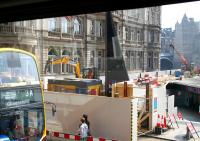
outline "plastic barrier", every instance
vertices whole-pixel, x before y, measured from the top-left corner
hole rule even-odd
[[[81,140],[81,137],[79,135],[75,135],[66,133],[61,133],[52,131],[48,131],[47,129],[47,136],[55,137],[60,138],[68,139],[75,140],[79,140],[77,141]],[[117,140],[102,138],[95,138],[91,136],[89,136],[88,138],[87,136],[87,141],[117,141]]]
[[[181,112],[179,112],[178,115],[177,115],[179,120],[183,120],[183,116]]]
[[[191,135],[194,139],[194,134],[196,134],[199,139],[199,137],[198,132],[200,132],[196,130],[192,122],[191,121],[188,123],[186,123],[187,128],[187,132],[186,136],[191,136],[190,135],[191,133]],[[188,133],[190,132],[190,134]],[[191,137],[189,137],[189,138],[190,138]]]
[[[168,126],[172,126],[174,128],[173,122],[174,123],[175,123],[179,129],[179,126],[177,120],[178,119],[176,119],[174,114],[170,115],[168,115],[169,123],[168,121],[167,126],[170,122],[170,125]]]

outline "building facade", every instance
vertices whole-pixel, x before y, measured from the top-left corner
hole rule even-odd
[[[161,53],[167,53],[172,54],[172,49],[170,48],[170,44],[174,44],[175,32],[176,31],[172,30],[172,28],[163,28],[161,31]]]
[[[188,18],[185,13],[182,19],[181,23],[179,23],[177,22],[175,26],[175,39],[174,41],[176,49],[182,54],[183,54],[188,61],[189,63],[198,61],[196,60],[199,55],[198,55],[199,53],[195,51],[195,47],[197,50],[197,46],[196,48],[195,45],[198,41],[199,27],[199,22],[195,22],[193,18]],[[177,63],[176,66],[177,64],[180,68],[180,59],[176,53],[175,58],[175,59]]]
[[[38,58],[41,74],[43,74],[47,60],[67,56],[78,59],[80,61],[81,67],[97,67],[100,72],[105,72],[105,60],[106,58],[105,41],[106,34],[105,29],[105,13],[96,13],[92,14],[51,18],[45,19],[40,19],[28,21],[22,21],[10,23],[4,23],[0,25],[0,47],[13,47],[23,49],[32,52]],[[126,66],[128,71],[151,71],[159,69],[160,39],[160,7],[151,7],[149,8],[137,9],[133,10],[113,11],[113,17],[114,23],[124,56]],[[72,66],[65,64],[61,64],[59,65],[51,65],[50,70],[50,74],[60,74],[71,73],[74,71]]]
[[[173,61],[174,55],[174,49],[169,45],[173,44],[174,46],[175,31],[170,28],[163,28],[161,31],[161,45],[160,62],[160,69],[163,70],[167,70],[174,69],[174,59]]]

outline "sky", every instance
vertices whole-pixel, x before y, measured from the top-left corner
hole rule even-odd
[[[162,6],[161,19],[161,27],[164,28],[170,28],[174,29],[177,21],[180,23],[184,14],[186,13],[187,17],[190,18],[194,18],[194,21],[200,21],[200,1],[196,1],[198,2],[193,2],[177,4],[169,5],[164,5]]]

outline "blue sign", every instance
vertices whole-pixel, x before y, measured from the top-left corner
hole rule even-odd
[[[153,109],[156,110],[157,110],[157,104],[158,106],[157,97],[155,97],[154,100],[154,104],[152,105],[154,105]]]

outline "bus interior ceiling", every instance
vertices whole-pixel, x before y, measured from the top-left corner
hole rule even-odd
[[[15,1],[11,0],[2,0],[4,1],[0,1],[0,22],[7,22],[23,20],[27,20],[45,18],[60,16],[74,15],[81,14],[85,14],[101,12],[119,10],[127,9],[140,8],[156,6],[160,6],[162,5],[179,3],[197,1],[195,0],[158,0],[160,1],[154,0],[149,1],[143,0],[141,0],[136,2],[127,0],[121,1],[115,1],[115,6],[113,6],[112,2],[106,0],[94,1],[88,0],[82,1],[80,0],[67,2],[63,0],[30,0],[32,1],[22,0]]]

